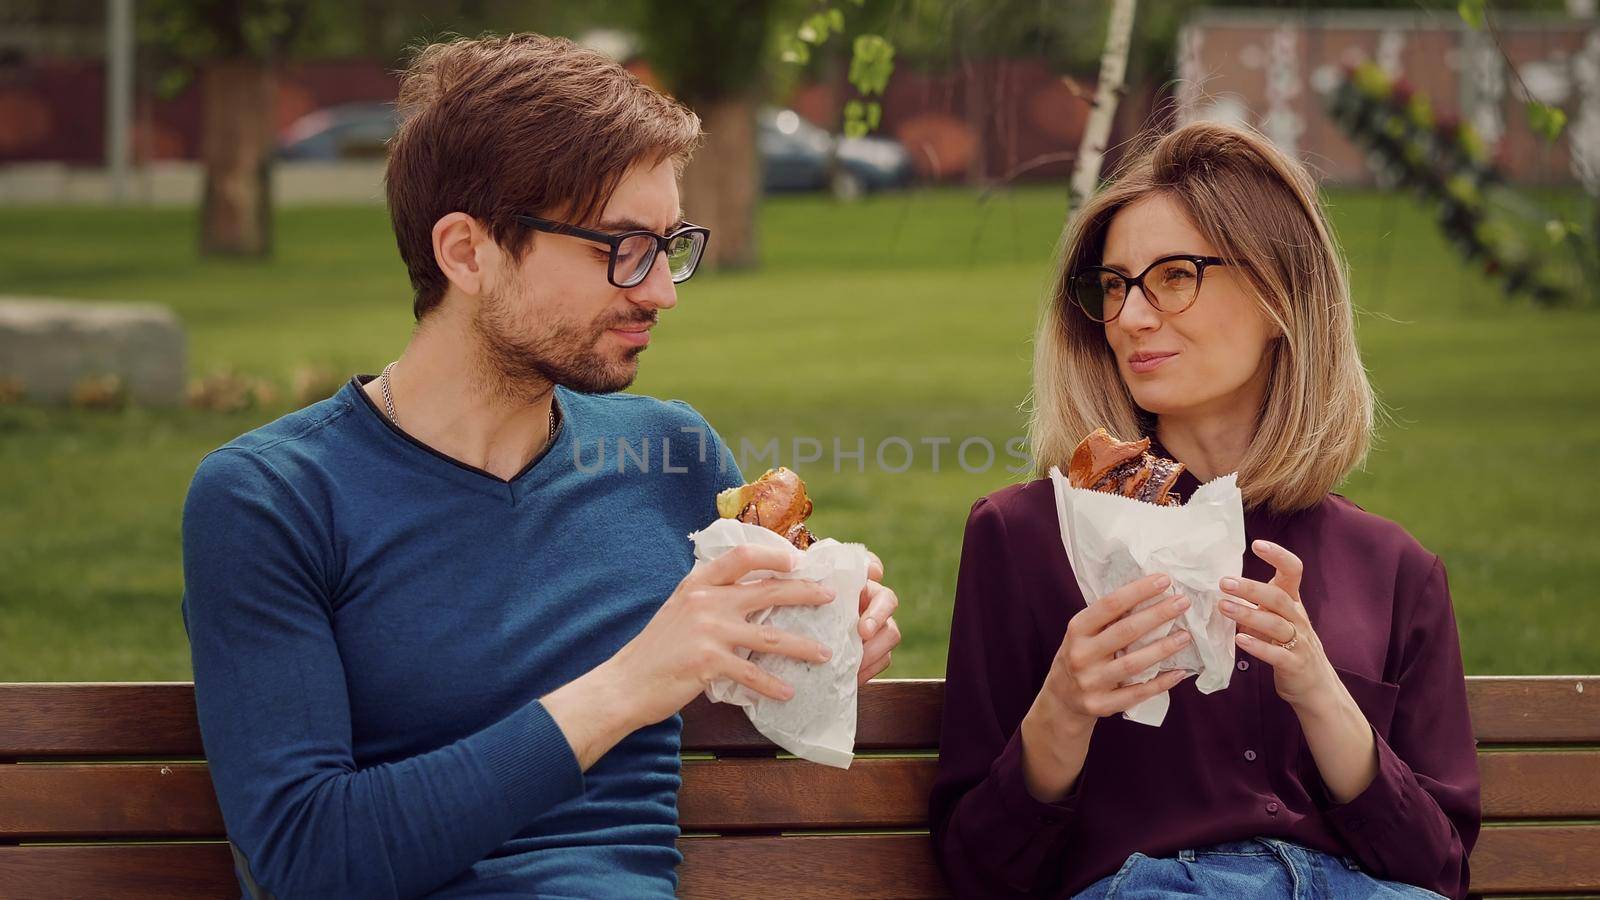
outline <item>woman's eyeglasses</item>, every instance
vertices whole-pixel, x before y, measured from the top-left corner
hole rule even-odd
[[[658,255],[665,252],[672,282],[681,284],[693,275],[703,255],[710,233],[708,228],[686,223],[667,236],[648,231],[633,231],[617,234],[597,231],[527,215],[515,215],[515,221],[536,230],[572,236],[610,246],[607,280],[618,288],[632,288],[643,282],[651,270]]]
[[[1137,276],[1130,277],[1114,269],[1102,266],[1084,267],[1074,274],[1069,283],[1073,300],[1091,320],[1102,324],[1111,322],[1119,316],[1133,287],[1140,287],[1147,301],[1158,310],[1171,314],[1182,313],[1195,303],[1205,270],[1211,266],[1230,265],[1219,257],[1194,255],[1174,255],[1158,259]]]

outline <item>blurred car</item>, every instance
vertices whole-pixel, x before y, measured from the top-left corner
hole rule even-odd
[[[803,191],[827,189],[841,199],[852,199],[871,191],[905,186],[913,176],[910,154],[898,141],[880,136],[855,137],[837,137],[806,121],[792,109],[764,108],[758,113],[758,151],[761,156],[763,189],[768,192]]]
[[[318,109],[299,118],[281,132],[278,150],[279,158],[289,160],[311,160],[326,161],[357,158],[382,158],[386,151],[385,144],[398,128],[398,113],[393,103],[350,103]]]
[[[767,107],[758,112],[758,150],[760,154],[763,190],[769,192],[829,190],[836,196],[850,200],[868,192],[907,185],[913,176],[909,152],[896,140],[879,136],[837,137],[801,118],[794,110]],[[318,109],[299,118],[282,131],[277,154],[282,160],[329,160],[383,157],[386,143],[398,128],[398,112],[392,103],[350,103]]]

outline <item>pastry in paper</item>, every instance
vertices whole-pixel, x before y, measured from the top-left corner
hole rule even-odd
[[[799,478],[788,469],[775,469],[756,482],[724,493],[718,500],[723,517],[691,536],[698,567],[741,544],[754,543],[786,548],[801,555],[793,571],[779,573],[763,570],[751,572],[746,582],[770,578],[804,579],[832,586],[836,599],[827,605],[771,607],[756,614],[750,620],[826,644],[833,652],[828,662],[816,663],[740,648],[740,652],[795,690],[789,701],[774,700],[729,679],[718,679],[706,689],[708,699],[742,706],[756,730],[785,750],[813,762],[847,769],[852,761],[857,717],[857,676],[863,652],[858,626],[858,601],[867,581],[868,553],[864,545],[814,538],[802,522],[812,509]]]
[[[1099,428],[1083,439],[1076,448],[1069,463],[1068,478],[1072,486],[1116,494],[1164,506],[1181,505],[1181,499],[1169,493],[1186,467],[1181,463],[1149,453],[1150,439],[1145,437],[1138,441],[1119,441],[1104,428]]]
[[[722,491],[717,498],[719,516],[767,528],[783,536],[802,551],[816,541],[804,523],[814,507],[806,492],[804,484],[797,474],[785,467],[778,467],[768,471],[755,482]]]
[[[1188,631],[1193,640],[1181,650],[1130,679],[1130,683],[1142,683],[1164,671],[1176,669],[1198,674],[1195,686],[1204,694],[1227,688],[1233,672],[1235,623],[1216,609],[1223,597],[1217,583],[1224,577],[1241,575],[1245,545],[1242,500],[1235,475],[1227,475],[1204,484],[1182,505],[1166,493],[1178,475],[1172,468],[1181,464],[1148,454],[1149,440],[1122,443],[1101,429],[1080,444],[1085,467],[1079,468],[1080,454],[1075,452],[1070,468],[1078,470],[1078,480],[1053,467],[1049,473],[1053,482],[1062,540],[1082,595],[1090,603],[1142,577],[1162,573],[1173,578],[1172,592],[1186,594],[1192,605],[1178,618],[1163,624],[1130,645],[1131,652],[1169,635],[1175,627]],[[1163,722],[1171,700],[1166,692],[1132,707],[1122,715],[1129,720],[1155,726]],[[1166,487],[1152,494],[1151,482],[1166,483]],[[1085,483],[1098,484],[1102,489],[1078,486]],[[1138,609],[1159,602],[1155,597]]]

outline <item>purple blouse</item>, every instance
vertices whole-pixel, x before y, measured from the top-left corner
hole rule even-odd
[[[1356,861],[1373,876],[1421,886],[1451,897],[1464,897],[1468,888],[1468,855],[1480,829],[1479,780],[1457,632],[1443,565],[1401,528],[1336,495],[1291,516],[1246,512],[1247,542],[1261,537],[1284,546],[1304,561],[1302,599],[1333,666],[1374,728],[1379,764],[1376,780],[1348,804],[1330,800],[1292,708],[1275,693],[1272,670],[1240,650],[1229,688],[1203,696],[1188,678],[1173,690],[1170,711],[1159,729],[1108,716],[1096,723],[1081,776],[1060,803],[1039,802],[1023,786],[1019,725],[1040,689],[1072,616],[1085,608],[1058,530],[1052,483],[1045,478],[995,492],[974,504],[966,526],[952,622],[939,767],[930,802],[936,854],[957,896],[1068,896],[1115,872],[1134,851],[1154,856],[1257,836],[1279,838]],[[1247,551],[1243,575],[1270,581],[1271,568]],[[1199,485],[1186,471],[1176,489],[1186,497]]]

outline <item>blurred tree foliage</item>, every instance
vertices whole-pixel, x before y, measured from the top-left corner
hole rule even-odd
[[[968,60],[1012,56],[1044,59],[1060,72],[1092,77],[1103,49],[1109,5],[1101,0],[864,0],[859,9],[846,3],[845,40],[837,43],[835,53],[849,54],[850,39],[859,34],[881,34],[894,46],[897,64],[919,71],[950,71]],[[1129,81],[1154,78],[1162,81],[1174,74],[1177,35],[1185,21],[1207,7],[1254,8],[1309,12],[1325,12],[1329,5],[1309,0],[1145,0],[1139,4],[1129,61]],[[1339,9],[1391,9],[1436,14],[1447,21],[1456,19],[1458,0],[1338,0]],[[1495,11],[1503,13],[1538,12],[1564,14],[1565,0],[1492,0]],[[814,78],[827,66],[826,54],[817,54],[806,67],[805,74]],[[816,0],[816,8],[831,4]]]

